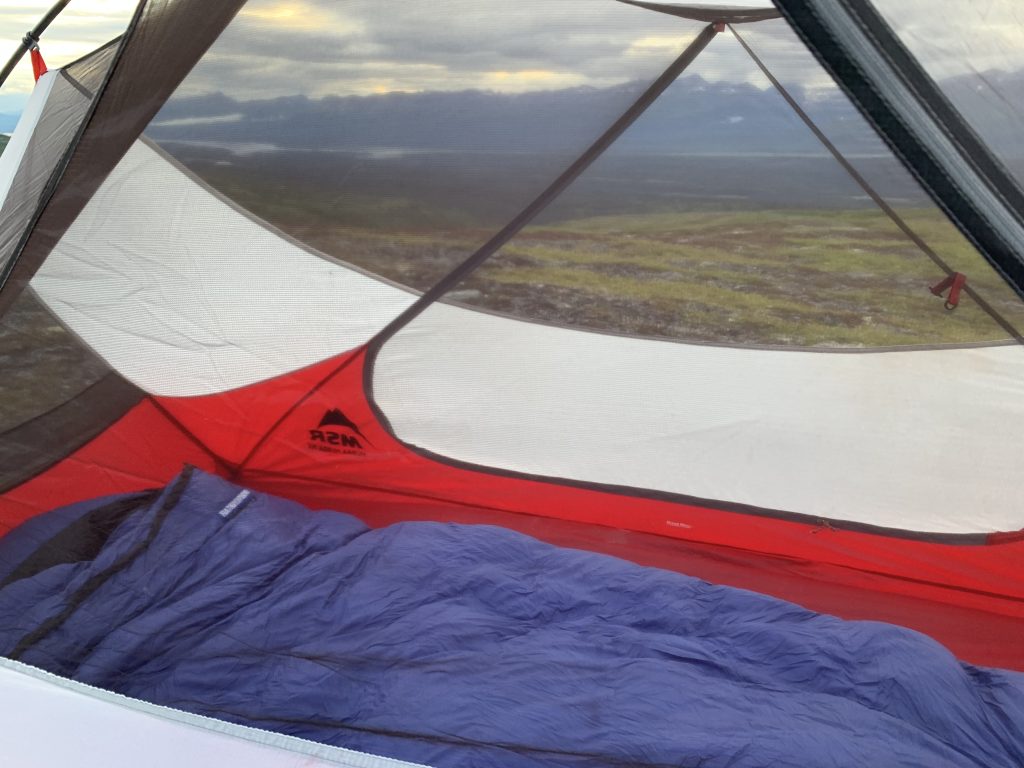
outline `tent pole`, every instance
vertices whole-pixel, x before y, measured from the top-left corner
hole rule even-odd
[[[40,38],[43,33],[71,1],[69,0],[59,0],[36,25],[33,29],[26,34],[13,55],[0,72],[0,88],[2,86],[26,52],[38,44]]]

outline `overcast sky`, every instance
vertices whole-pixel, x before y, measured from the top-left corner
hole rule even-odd
[[[225,90],[237,98],[305,93],[312,96],[363,94],[397,91],[484,89],[511,92],[583,85],[600,86],[654,76],[676,56],[701,25],[607,0],[430,0],[314,2],[310,0],[252,0],[186,85],[190,92]],[[46,35],[41,49],[48,61],[60,66],[122,31],[135,4],[129,0],[74,0]],[[760,80],[753,67],[738,51],[734,40],[718,40],[701,59],[700,73],[711,79]],[[9,49],[47,8],[51,0],[17,0],[0,11],[0,44]],[[25,97],[32,87],[27,63],[7,85],[4,105]],[[777,33],[786,31],[782,22],[773,22],[752,35],[773,37],[782,53],[799,53],[799,46],[787,35],[783,42]]]
[[[1016,71],[1024,69],[1024,2],[1020,0],[873,0],[877,8],[900,34],[904,42],[925,64],[933,76],[940,78],[972,72],[982,73],[993,70]]]
[[[294,93],[303,87],[298,78],[312,85],[312,95],[475,88],[511,92],[583,85],[600,86],[656,76],[682,49],[702,25],[606,0],[405,0],[399,6],[374,0],[349,0],[343,3],[267,2],[252,4],[189,85],[201,91],[217,80],[240,92]],[[716,79],[746,80],[754,74],[751,65],[735,53],[735,41],[720,41],[701,58],[701,70]]]
[[[674,58],[700,25],[606,0],[266,0],[252,0],[185,85],[190,93],[223,90],[238,99],[306,93],[311,96],[364,94],[397,91],[483,89],[510,92],[588,85],[602,86],[655,75]],[[1024,0],[876,0],[880,8],[909,36],[910,44],[944,75],[994,68],[1020,68],[1024,62]],[[54,66],[65,64],[122,32],[130,18],[135,0],[74,0],[43,38],[43,56]],[[742,28],[784,77],[815,89],[827,86],[828,80],[780,20]],[[730,37],[721,36],[702,57],[696,71],[710,80],[764,82]],[[0,51],[11,51],[53,0],[13,0],[0,9]],[[32,86],[30,68],[25,62],[0,93],[0,112],[18,112]],[[752,6],[752,0],[731,3]]]

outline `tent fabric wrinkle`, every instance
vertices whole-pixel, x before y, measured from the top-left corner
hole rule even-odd
[[[416,298],[413,294],[317,255],[256,223],[185,175],[157,147],[137,141],[93,197],[31,283],[54,312],[127,379],[151,393],[169,396],[196,396],[237,388],[300,368],[365,343]],[[199,293],[178,290],[185,275]],[[123,249],[127,244],[138,257],[125,261]],[[179,229],[182,221],[192,222],[187,232]]]

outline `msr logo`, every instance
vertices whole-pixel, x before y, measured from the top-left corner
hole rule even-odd
[[[309,448],[318,451],[351,455],[366,455],[364,444],[372,447],[372,443],[368,440],[355,423],[350,420],[340,409],[334,408],[327,411],[321,420],[317,428],[309,430]]]

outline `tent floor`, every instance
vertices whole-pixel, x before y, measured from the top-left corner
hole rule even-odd
[[[835,615],[848,620],[881,621],[908,627],[940,640],[958,658],[976,664],[1024,671],[1024,645],[1020,641],[1024,627],[1019,619],[985,611],[954,606],[886,591],[887,577],[876,577],[877,585],[871,589],[848,586],[841,567],[805,561],[801,562],[727,547],[679,540],[657,535],[477,507],[446,505],[396,497],[382,504],[376,492],[365,498],[356,490],[346,499],[345,510],[362,518],[369,526],[378,527],[406,521],[431,521],[495,525],[515,530],[555,545],[603,553],[644,565],[671,570],[712,582],[776,596],[815,611]]]

